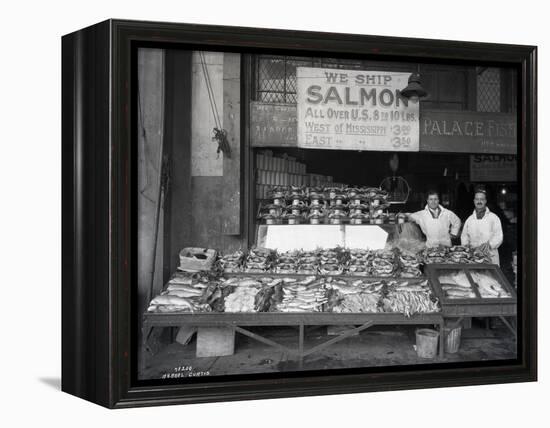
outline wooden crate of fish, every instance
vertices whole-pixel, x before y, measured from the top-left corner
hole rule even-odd
[[[488,316],[515,316],[517,312],[517,297],[515,291],[497,265],[470,263],[463,264],[426,264],[425,270],[432,284],[435,293],[440,301],[444,316],[477,316],[481,317]]]

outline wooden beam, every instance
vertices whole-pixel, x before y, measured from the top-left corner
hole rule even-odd
[[[222,204],[223,214],[221,221],[221,233],[227,235],[240,235],[241,231],[241,132],[241,84],[241,55],[237,53],[223,53],[223,127],[227,134],[227,139],[231,152],[230,157],[224,155],[223,162],[223,200]]]
[[[237,326],[234,326],[235,331],[240,333],[251,338],[268,345],[279,349],[285,352],[292,354],[297,354],[297,351],[296,351],[278,343],[262,336]]]
[[[504,316],[499,316],[499,317],[505,325],[511,332],[516,340],[517,340],[517,333],[516,329],[512,327],[512,326]]]
[[[308,350],[301,353],[301,356],[304,357],[327,347],[333,344],[341,341],[353,335],[354,334],[366,329],[374,325],[374,321],[369,321],[364,324],[356,328],[350,329],[332,339],[329,340]]]

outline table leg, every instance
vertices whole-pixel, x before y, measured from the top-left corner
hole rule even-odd
[[[299,351],[298,349],[299,355],[299,360],[300,368],[302,368],[303,359],[304,355],[304,344],[305,328],[304,324],[300,324],[299,327]]]
[[[445,332],[445,323],[443,319],[439,325],[440,336],[439,345],[439,354],[440,358],[444,358],[444,345],[446,337]]]
[[[511,332],[513,335],[515,340],[517,340],[517,333],[516,329],[512,326],[504,316],[499,316],[499,317],[505,325]]]
[[[140,369],[141,373],[147,366],[148,346],[148,339],[153,327],[150,327],[147,323],[143,323],[142,328],[142,337],[140,353]]]

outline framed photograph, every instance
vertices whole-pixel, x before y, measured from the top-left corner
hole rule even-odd
[[[536,47],[528,46],[182,24],[109,20],[62,37],[63,334],[62,390],[110,408],[515,382],[536,381],[537,368],[536,233]]]

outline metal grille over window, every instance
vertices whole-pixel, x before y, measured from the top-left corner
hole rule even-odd
[[[286,94],[286,62],[284,59],[276,58],[259,58],[257,67],[258,79],[258,100],[266,102],[285,102]]]
[[[317,67],[347,69],[360,69],[363,65],[361,61],[355,60],[308,58],[280,56],[258,56],[256,65],[257,81],[257,100],[270,103],[296,103],[296,93],[297,89],[296,80],[296,67]]]
[[[500,112],[501,108],[500,77],[500,70],[497,68],[483,68],[479,67],[477,71],[477,111],[484,112]]]

